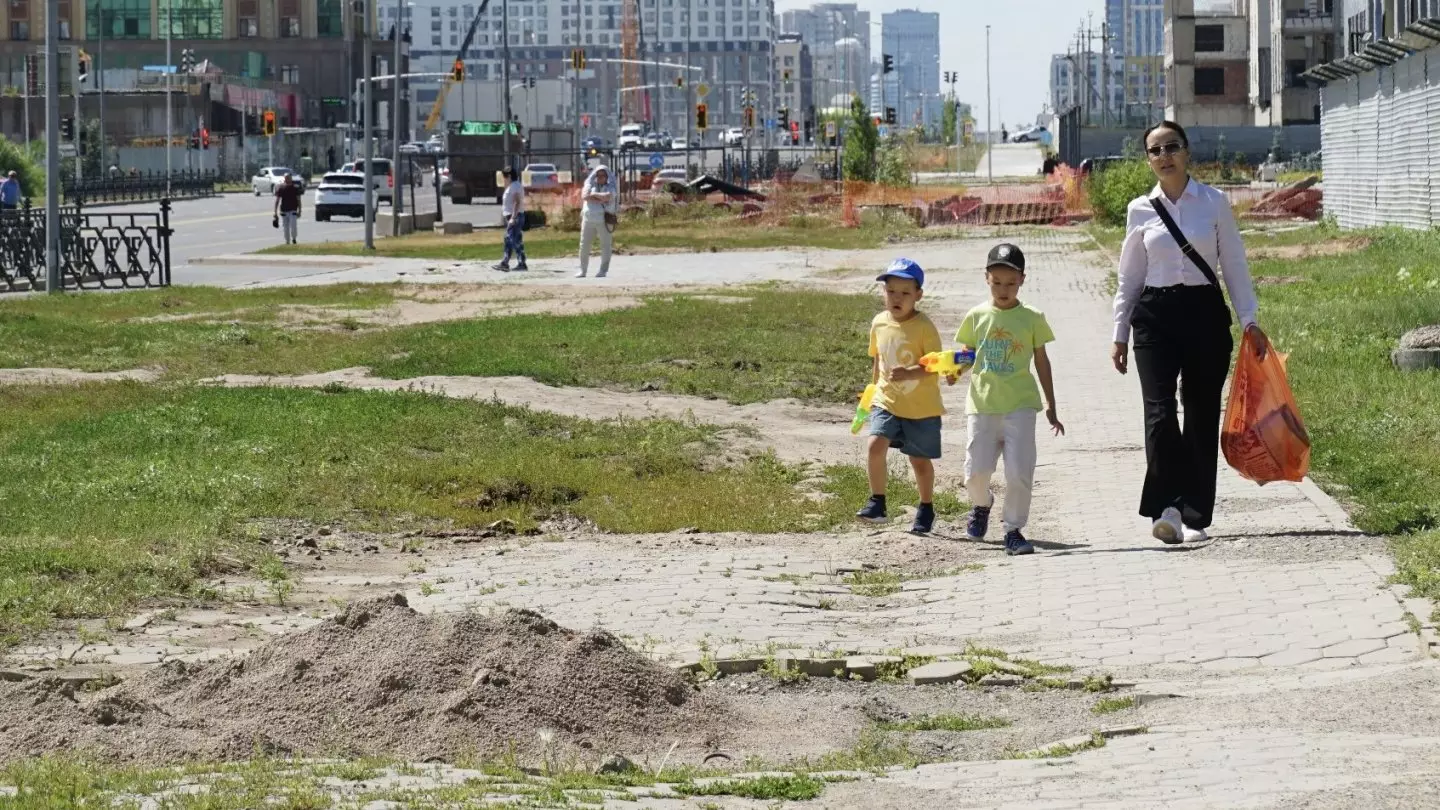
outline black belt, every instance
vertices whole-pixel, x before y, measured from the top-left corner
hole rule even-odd
[[[1148,286],[1144,287],[1143,292],[1149,294],[1170,294],[1194,290],[1200,290],[1215,289],[1213,285],[1207,283],[1205,284],[1195,285],[1179,284],[1162,287]]]

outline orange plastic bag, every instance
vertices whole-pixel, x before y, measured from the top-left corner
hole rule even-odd
[[[1302,421],[1285,372],[1285,357],[1271,347],[1263,360],[1256,356],[1256,343],[1248,330],[1243,339],[1231,385],[1221,436],[1221,447],[1228,463],[1244,477],[1262,485],[1275,481],[1301,481],[1308,471],[1310,456],[1310,439]]]

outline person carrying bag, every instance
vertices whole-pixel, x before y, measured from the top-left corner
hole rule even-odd
[[[1144,139],[1149,165],[1159,181],[1153,191],[1129,203],[1127,229],[1117,273],[1112,361],[1118,373],[1127,374],[1132,330],[1136,365],[1144,400],[1146,472],[1138,513],[1152,520],[1151,536],[1168,544],[1204,541],[1214,518],[1220,439],[1221,399],[1233,349],[1231,307],[1243,327],[1248,348],[1258,360],[1269,352],[1268,340],[1256,321],[1258,306],[1241,238],[1225,193],[1195,181],[1188,173],[1189,143],[1183,127],[1167,120],[1147,130]],[[1228,308],[1214,265],[1219,264],[1231,299]],[[1181,403],[1185,413],[1183,427],[1178,414]]]

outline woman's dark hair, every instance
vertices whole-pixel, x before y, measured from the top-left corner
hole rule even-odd
[[[1163,129],[1168,129],[1174,132],[1179,138],[1183,146],[1187,149],[1189,148],[1188,136],[1184,128],[1177,123],[1169,120],[1164,120],[1145,130],[1142,136],[1142,150],[1148,142],[1148,138],[1154,132]]]

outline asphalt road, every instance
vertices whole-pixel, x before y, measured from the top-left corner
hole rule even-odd
[[[192,259],[227,254],[245,253],[282,243],[282,231],[272,227],[273,198],[255,196],[248,194],[227,194],[210,199],[177,201],[172,206],[171,225],[174,232],[171,241],[172,267],[190,263]],[[306,192],[297,234],[300,242],[351,241],[363,239],[363,224],[360,218],[337,218],[327,222],[315,222],[312,209],[314,193]],[[452,205],[447,198],[444,202],[444,216],[451,221],[468,221],[478,226],[499,226],[501,209],[494,204]],[[158,203],[139,203],[130,205],[96,206],[95,213],[121,213],[156,210]],[[421,199],[420,210],[434,210],[433,187],[422,187],[416,190]],[[383,213],[389,210],[383,203],[377,209]],[[377,228],[376,239],[384,236]]]

